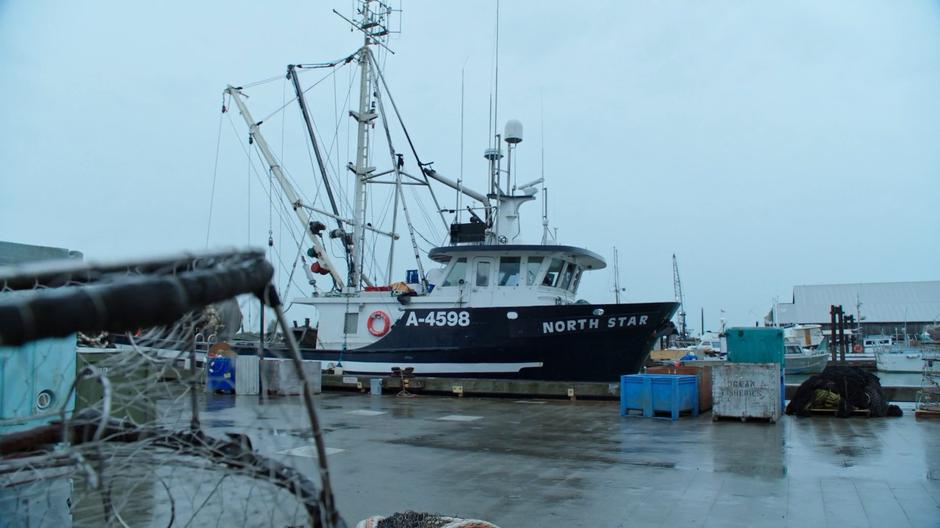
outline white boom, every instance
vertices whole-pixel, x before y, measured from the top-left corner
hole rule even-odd
[[[272,154],[268,145],[259,129],[259,123],[255,122],[243,101],[241,91],[237,88],[229,86],[225,90],[232,98],[249,128],[251,136],[256,143],[271,171],[290,203],[292,208],[300,223],[302,228],[313,245],[316,256],[322,267],[327,269],[335,282],[336,287],[340,289],[344,288],[344,282],[325,249],[319,236],[313,233],[310,228],[310,217],[305,210],[308,206],[304,204]]]

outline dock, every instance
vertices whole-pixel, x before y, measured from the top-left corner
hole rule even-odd
[[[333,391],[319,395],[319,407],[340,511],[348,521],[404,510],[439,512],[469,518],[483,518],[503,527],[556,526],[755,526],[775,528],[793,526],[936,526],[940,513],[940,421],[915,420],[907,403],[904,418],[857,419],[784,417],[779,424],[714,422],[708,413],[674,422],[620,417],[615,402],[559,399],[416,396],[412,398]],[[258,416],[268,416],[266,425],[290,432],[304,411],[300,397],[280,398],[265,406],[257,397],[210,396],[206,420],[220,420],[228,431],[252,431]],[[297,435],[263,435],[257,432],[254,441],[271,452],[294,453],[310,442]],[[315,474],[315,459],[310,456],[280,456],[306,474]]]
[[[468,378],[416,377],[409,379],[408,392],[418,394],[451,394],[459,397],[469,395],[484,397],[504,397],[570,399],[618,400],[620,396],[619,382],[578,382]],[[322,390],[370,392],[370,379],[377,378],[382,380],[383,393],[397,393],[402,389],[401,378],[390,376],[374,376],[323,374]],[[914,402],[919,388],[914,386],[883,386],[882,390],[891,402]],[[786,384],[786,398],[790,400],[800,384]]]

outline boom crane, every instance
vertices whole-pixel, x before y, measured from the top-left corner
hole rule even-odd
[[[256,122],[242,99],[243,95],[239,88],[228,86],[225,91],[236,105],[249,128],[250,136],[258,147],[271,172],[284,192],[305,233],[314,246],[314,252],[322,267],[326,269],[332,277],[335,287],[341,290],[344,286],[343,281],[321,241],[319,234],[315,230],[309,214],[304,211],[305,205],[286,177],[259,129],[260,122]]]
[[[680,338],[684,339],[688,337],[686,325],[686,314],[684,306],[684,299],[681,287],[681,283],[676,255],[674,253],[672,257],[673,265],[674,287],[675,299],[680,305],[677,319],[679,336]]]

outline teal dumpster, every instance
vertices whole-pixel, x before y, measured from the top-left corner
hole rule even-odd
[[[725,334],[727,346],[727,359],[729,363],[778,363],[782,369],[785,365],[784,341],[783,330],[779,328],[739,327],[734,327],[727,330]]]

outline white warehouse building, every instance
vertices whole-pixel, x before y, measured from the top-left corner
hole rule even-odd
[[[921,335],[928,326],[935,325],[940,318],[940,281],[920,281],[814,285],[800,285],[793,288],[792,302],[775,304],[765,321],[768,325],[785,326],[800,324],[822,324],[824,332],[828,333],[830,322],[830,306],[841,305],[845,314],[855,316],[856,322],[860,322],[863,335],[901,335],[906,331],[912,338]]]

